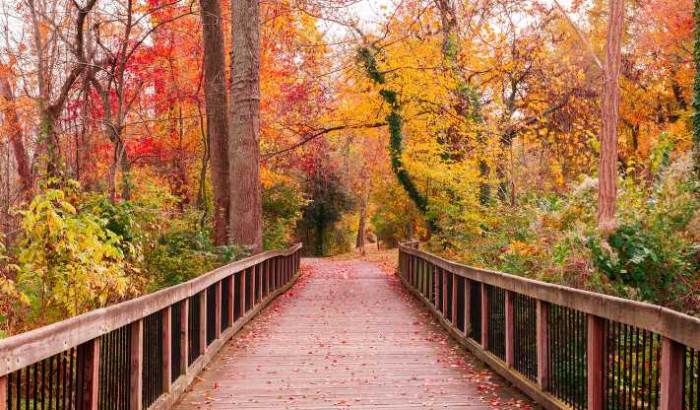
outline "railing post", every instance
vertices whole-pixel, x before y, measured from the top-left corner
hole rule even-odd
[[[487,286],[484,282],[480,284],[481,300],[481,342],[483,350],[488,350],[489,346],[489,337],[488,333],[489,329],[489,299],[488,295]]]
[[[217,281],[215,289],[215,319],[214,323],[215,335],[215,339],[219,338],[221,334],[222,325],[221,321],[222,299],[222,281]]]
[[[8,380],[7,375],[3,376],[0,376],[0,410],[7,410],[7,398]]]
[[[189,360],[188,354],[189,350],[189,298],[186,298],[181,301],[180,314],[179,321],[180,319],[180,353],[179,351],[180,359],[180,374],[186,375],[189,367],[188,359]]]
[[[130,357],[130,410],[142,410],[143,370],[143,321],[139,320],[131,324]]]
[[[442,282],[442,314],[443,318],[446,318],[447,310],[447,271],[441,268]]]
[[[256,288],[257,290],[257,297],[260,302],[262,301],[263,297],[263,264],[261,263],[257,265],[257,276],[256,274],[257,284]]]
[[[471,327],[471,289],[472,283],[470,279],[465,278],[464,293],[464,315],[463,322],[464,333],[465,337],[469,336]]]
[[[246,311],[245,307],[246,299],[245,291],[246,285],[246,274],[245,270],[242,270],[239,274],[240,282],[239,303],[240,310],[241,314],[241,316],[245,316]]]
[[[250,267],[250,279],[251,281],[249,293],[251,308],[252,309],[255,305],[256,299],[255,301],[256,287],[256,277],[257,265],[253,265],[255,266]]]
[[[172,344],[171,346],[172,338],[172,320],[171,305],[162,310],[162,347],[163,380],[162,383],[164,392],[170,392],[171,386],[171,373],[172,369],[171,354]]]
[[[548,303],[538,299],[536,303],[536,326],[537,362],[537,380],[538,384],[543,391],[547,391],[549,387],[548,383],[549,379],[549,363],[548,359],[549,339],[549,326],[548,319],[549,305]]]
[[[505,293],[505,349],[506,363],[508,367],[514,367],[514,347],[515,341],[514,336],[515,332],[514,323],[514,293],[506,290]]]
[[[457,322],[456,324],[457,318],[457,301],[458,297],[457,292],[458,288],[457,283],[458,277],[454,273],[450,273],[452,276],[452,289],[451,296],[452,294],[451,303],[451,322],[456,329],[458,329]]]
[[[441,270],[437,266],[433,266],[433,289],[434,294],[433,301],[434,306],[439,310],[441,309],[439,298],[440,292],[440,281],[439,279],[441,274]]]
[[[666,337],[663,338],[661,354],[660,385],[660,402],[662,410],[680,410],[683,402],[683,379],[685,352],[685,346]]]
[[[235,275],[231,275],[228,277],[229,283],[229,290],[227,295],[225,295],[228,301],[227,305],[229,310],[228,314],[231,327],[235,321],[235,315],[234,317],[235,309]]]
[[[206,352],[207,346],[207,290],[205,289],[198,294],[199,300],[199,324],[200,322],[199,331],[199,350],[200,356]]]
[[[101,338],[96,338],[82,344],[78,348],[78,367],[83,377],[82,382],[78,387],[82,390],[78,392],[79,397],[78,401],[82,409],[91,410],[96,410],[98,406],[99,378],[100,346]]]
[[[604,393],[605,389],[603,376],[605,359],[605,319],[589,314],[587,317],[587,352],[588,410],[603,410],[605,406],[604,399]]]
[[[271,275],[270,276],[271,268],[270,270],[271,264],[269,260],[268,260],[264,262],[264,268],[263,270],[265,278],[266,283],[266,287],[267,293],[266,291],[266,296],[270,294],[271,290],[271,283],[270,279]]]

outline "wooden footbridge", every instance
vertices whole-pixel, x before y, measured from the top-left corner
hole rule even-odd
[[[457,264],[408,246],[400,247],[398,272],[387,274],[369,262],[312,259],[300,264],[300,245],[286,250],[266,252],[225,266],[191,281],[139,298],[92,312],[0,341],[0,410],[69,409],[185,409],[288,408],[311,409],[344,408],[389,409],[428,408],[466,408],[631,409],[700,410],[700,320],[656,306],[596,294]]]

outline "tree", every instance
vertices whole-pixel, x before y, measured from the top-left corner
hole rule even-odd
[[[696,71],[695,76],[693,102],[693,117],[694,162],[696,175],[700,178],[700,0],[694,0],[694,10],[693,14],[694,20],[694,49],[693,58]]]
[[[621,42],[624,20],[624,0],[610,0],[609,7],[610,14],[606,42],[606,57],[603,70],[604,78],[601,106],[601,112],[602,126],[600,136],[601,144],[600,149],[598,207],[598,227],[603,232],[611,232],[616,226],[615,210],[616,210],[618,149],[617,136],[619,113],[620,94],[619,79],[621,64]]]
[[[211,156],[211,174],[214,198],[213,233],[213,240],[216,245],[223,245],[227,243],[228,239],[229,210],[231,206],[229,172],[229,109],[226,83],[224,38],[221,24],[222,20],[220,0],[200,0],[204,55],[204,75],[207,124],[207,134]]]
[[[260,178],[260,157],[259,150],[260,116],[260,31],[259,0],[234,0],[231,4],[232,40],[231,111],[231,134],[229,142],[229,177],[231,182],[229,239],[232,244],[245,246],[256,252],[262,250],[262,200]]]
[[[5,100],[0,102],[0,106],[2,106],[2,113],[7,124],[9,136],[17,167],[17,172],[20,179],[21,190],[24,195],[28,195],[32,189],[34,180],[29,157],[25,146],[23,133],[16,107],[16,99],[12,88],[8,78],[9,73],[4,72],[6,67],[0,66],[0,98]]]

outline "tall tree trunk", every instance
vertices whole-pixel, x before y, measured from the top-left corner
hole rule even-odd
[[[365,252],[366,229],[367,221],[368,193],[361,193],[360,197],[359,212],[358,230],[356,238],[356,248],[360,253],[361,255],[365,255],[366,251]]]
[[[695,77],[693,103],[693,134],[694,148],[693,152],[694,160],[694,166],[696,175],[700,180],[700,0],[694,0],[694,63],[696,71]]]
[[[616,225],[615,213],[617,188],[616,184],[618,155],[617,150],[617,137],[620,93],[619,86],[619,76],[621,64],[621,40],[623,32],[624,18],[624,0],[610,0],[609,4],[610,18],[607,35],[606,46],[606,59],[604,65],[604,81],[601,106],[601,115],[602,121],[600,159],[599,166],[598,225],[601,232],[608,233],[615,229]]]
[[[6,76],[0,77],[0,97],[6,100],[4,101],[2,112],[8,128],[9,138],[16,164],[18,174],[20,179],[21,190],[25,198],[31,192],[33,185],[33,176],[28,155],[24,143],[24,137],[16,109],[16,99],[10,84]]]
[[[259,111],[260,107],[259,72],[260,63],[259,0],[233,0],[231,4],[232,14],[232,35],[233,41],[231,90],[232,108],[231,137],[229,141],[229,177],[231,181],[231,197],[229,235],[231,243],[249,247],[255,252],[262,249],[262,196],[259,172],[260,160],[258,140],[259,136]]]
[[[219,0],[200,0],[203,31],[204,61],[204,75],[208,140],[214,201],[213,226],[213,240],[215,245],[225,245],[228,241],[228,232],[230,201],[229,160],[229,110],[226,79],[226,66],[221,6]]]

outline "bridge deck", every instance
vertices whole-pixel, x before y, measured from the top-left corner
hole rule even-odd
[[[419,408],[479,409],[530,408],[531,404],[470,355],[454,344],[423,307],[408,294],[393,275],[388,274],[372,263],[359,261],[337,261],[313,259],[302,262],[304,274],[288,294],[280,297],[228,344],[180,401],[177,409],[286,408],[320,409],[329,408],[369,408],[396,409]]]

